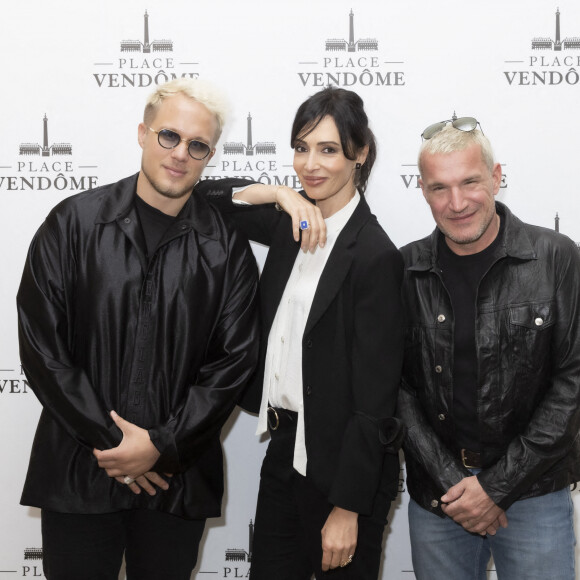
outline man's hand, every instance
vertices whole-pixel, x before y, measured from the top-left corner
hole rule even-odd
[[[147,430],[139,427],[121,418],[115,411],[111,411],[111,416],[116,424],[123,433],[123,439],[117,447],[102,451],[94,448],[93,453],[97,459],[99,467],[105,469],[108,475],[114,478],[128,476],[136,479],[148,473],[159,457],[160,453],[151,441]],[[154,480],[147,477],[150,482]]]
[[[441,499],[442,504],[448,504],[441,506],[444,513],[450,517],[456,522],[464,527],[467,531],[483,535],[487,533],[494,535],[499,527],[507,527],[508,523],[504,510],[495,504],[483,489],[475,475],[465,478],[449,489]]]
[[[140,494],[143,488],[148,494],[152,496],[156,494],[156,490],[151,483],[166,491],[169,487],[168,482],[156,472],[147,472],[137,478],[132,483],[128,484],[125,483],[124,477],[119,476],[114,478],[120,483],[124,485],[135,494]],[[169,474],[164,474],[168,477],[172,476]]]
[[[322,561],[322,570],[327,571],[338,567],[345,562],[350,562],[351,557],[354,556],[357,543],[358,529],[358,514],[335,506],[329,515],[321,532],[323,556]]]

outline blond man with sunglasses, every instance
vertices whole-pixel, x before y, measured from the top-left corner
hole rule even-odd
[[[247,241],[226,224],[218,212],[192,191],[214,151],[224,122],[224,103],[214,88],[198,81],[180,79],[157,88],[148,102],[137,136],[143,152],[140,171],[135,175],[64,200],[52,210],[31,243],[18,295],[21,361],[31,386],[43,405],[21,503],[42,508],[43,568],[48,580],[117,580],[124,554],[128,580],[190,580],[206,518],[220,515],[223,486],[223,464],[219,434],[257,360],[258,328],[255,314],[257,267]]]

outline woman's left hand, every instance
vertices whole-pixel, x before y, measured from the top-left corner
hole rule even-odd
[[[357,543],[358,529],[358,514],[335,506],[329,515],[321,532],[323,557],[322,558],[322,570],[325,571],[350,564],[354,556]]]

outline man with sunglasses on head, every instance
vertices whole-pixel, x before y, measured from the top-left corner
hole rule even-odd
[[[407,313],[405,357],[398,412],[409,430],[404,446],[410,499],[409,520],[414,570],[418,580],[484,580],[491,555],[500,580],[575,580],[573,509],[569,486],[580,479],[580,258],[576,244],[561,234],[521,222],[506,206],[495,200],[502,178],[501,166],[494,162],[491,146],[473,118],[451,119],[426,128],[419,156],[420,185],[438,227],[430,236],[401,249],[406,264],[403,295]]]
[[[215,149],[224,121],[224,101],[212,86],[199,81],[181,79],[159,86],[149,99],[137,134],[143,157],[139,173],[115,183],[70,197],[55,207],[33,238],[17,298],[22,365],[32,388],[43,405],[21,503],[42,508],[44,575],[50,580],[117,580],[124,553],[129,580],[190,580],[206,518],[220,516],[224,472],[219,434],[256,362],[258,339],[256,312],[257,267],[249,246],[194,189]]]

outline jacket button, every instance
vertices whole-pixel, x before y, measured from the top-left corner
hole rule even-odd
[[[125,220],[123,220],[125,224],[127,224],[131,223],[131,219],[127,217],[125,218],[123,219]]]
[[[441,314],[437,316],[437,321],[441,323],[445,321],[446,320],[445,315]]]
[[[539,317],[534,320],[536,326],[542,326],[544,324],[544,320],[541,318]]]
[[[312,389],[310,385],[307,385],[306,388],[306,393],[309,397],[311,395],[312,391]]]
[[[435,368],[435,372],[439,374],[442,373],[442,366],[438,365]]]
[[[181,231],[182,230],[186,230],[188,226],[184,224],[180,226]]]
[[[307,348],[312,348],[313,342],[311,339],[308,339],[306,343]]]
[[[431,502],[430,506],[434,508],[438,507],[439,503],[439,501],[435,499],[434,498]]]
[[[445,414],[442,414],[442,413],[438,415],[438,419],[441,421],[444,421],[446,418]]]

